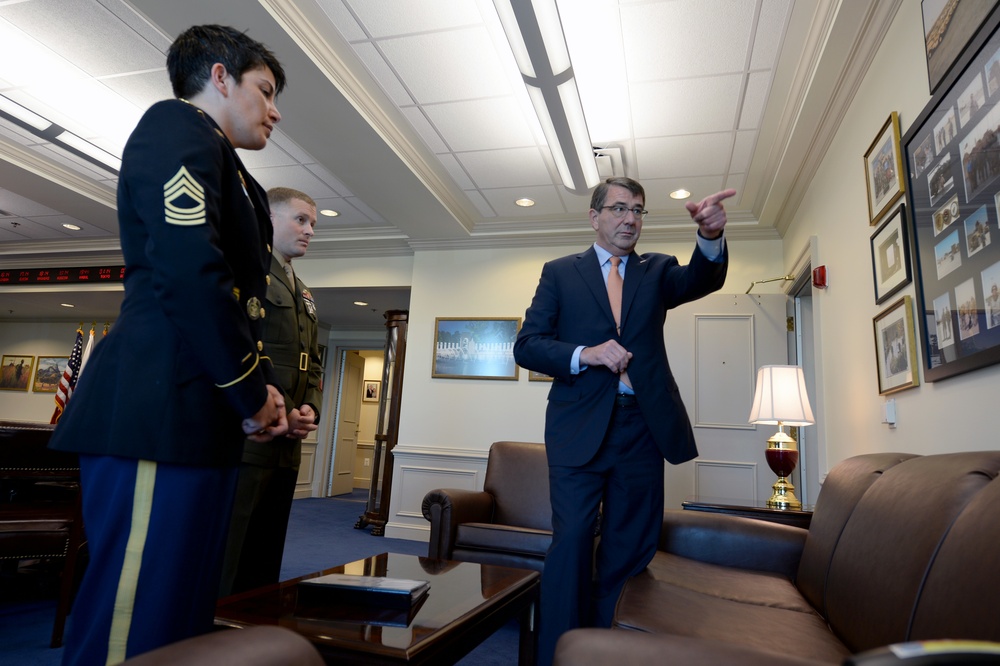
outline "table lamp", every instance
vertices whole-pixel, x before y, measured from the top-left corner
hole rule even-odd
[[[772,487],[774,492],[767,502],[768,507],[784,509],[801,509],[801,502],[795,497],[794,486],[788,478],[797,465],[799,455],[796,440],[783,431],[785,426],[804,426],[814,424],[814,418],[807,394],[802,368],[798,366],[778,365],[764,365],[758,371],[753,402],[749,419],[749,423],[778,425],[778,431],[769,439],[765,455],[770,468],[779,478]]]

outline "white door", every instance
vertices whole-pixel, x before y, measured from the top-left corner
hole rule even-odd
[[[333,455],[330,495],[338,495],[351,493],[353,489],[354,472],[353,468],[360,425],[361,401],[365,362],[363,358],[354,351],[347,351],[344,355],[343,380],[340,386],[340,394],[338,420],[334,436],[335,445]]]
[[[776,478],[767,465],[764,452],[768,438],[777,430],[776,426],[754,426],[748,422],[757,370],[763,364],[788,364],[788,336],[786,320],[786,294],[713,294],[669,312],[665,328],[668,358],[688,410],[699,449],[699,458],[683,465],[666,467],[666,507],[679,508],[682,501],[692,496],[767,501]]]

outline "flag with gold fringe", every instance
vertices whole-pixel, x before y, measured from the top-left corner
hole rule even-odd
[[[50,424],[56,424],[61,416],[71,396],[79,376],[83,351],[83,332],[82,327],[77,329],[75,343],[72,350],[67,367],[60,380],[55,397],[56,408],[50,420]]]

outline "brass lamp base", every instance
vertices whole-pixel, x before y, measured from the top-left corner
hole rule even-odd
[[[775,484],[772,485],[773,494],[767,501],[768,508],[790,509],[797,510],[801,509],[801,501],[797,499],[794,493],[794,485],[789,481],[787,477],[779,477]]]
[[[789,477],[797,465],[799,454],[796,441],[784,432],[779,423],[779,431],[769,439],[765,454],[770,469],[779,477],[772,487],[774,492],[767,502],[768,508],[788,509],[799,510],[802,506],[801,501],[797,499],[794,493],[794,485],[790,482]]]

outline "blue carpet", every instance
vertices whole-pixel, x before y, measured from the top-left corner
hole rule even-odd
[[[352,494],[323,499],[303,499],[293,502],[281,573],[283,580],[385,552],[418,555],[426,555],[427,543],[406,540],[371,536],[370,529],[355,529],[354,525],[365,509],[366,491],[355,490]],[[0,589],[0,666],[58,666],[63,650],[48,648],[55,611],[55,586],[49,583],[33,593],[22,591],[16,594]],[[517,662],[518,624],[511,621],[458,663],[462,666],[508,666]]]

